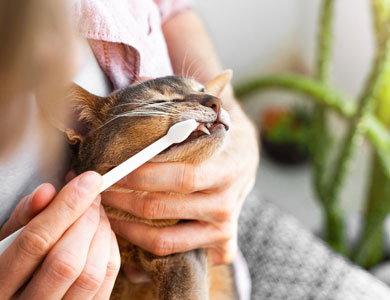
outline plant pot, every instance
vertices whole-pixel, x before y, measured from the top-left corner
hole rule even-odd
[[[310,117],[308,113],[304,110],[289,106],[272,105],[261,112],[261,133],[260,138],[264,151],[269,158],[278,163],[286,165],[297,165],[307,162],[309,158],[309,139]]]
[[[301,150],[296,144],[290,143],[276,143],[268,139],[262,133],[260,137],[264,151],[265,151],[266,155],[274,161],[286,165],[299,165],[304,163],[309,160],[309,153]]]

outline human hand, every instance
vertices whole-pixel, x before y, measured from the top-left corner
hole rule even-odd
[[[133,193],[123,193],[111,191],[103,193],[103,202],[108,205],[128,212],[139,217],[149,219],[178,219],[191,221],[163,228],[153,227],[136,222],[130,222],[111,220],[111,225],[114,231],[131,242],[157,255],[167,255],[173,253],[187,251],[198,248],[206,248],[210,256],[215,264],[229,263],[234,258],[237,246],[237,226],[240,210],[243,202],[253,185],[258,162],[258,149],[253,127],[238,107],[232,106],[230,110],[233,123],[233,128],[230,133],[231,137],[224,151],[198,166],[184,163],[149,163],[145,164],[116,184],[128,189],[148,192],[141,195]],[[232,93],[224,96],[232,98]]]
[[[73,179],[57,195],[53,186],[49,184],[44,184],[39,187],[30,195],[23,198],[9,219],[2,227],[0,231],[0,238],[4,238],[23,225],[27,224],[22,232],[0,257],[0,299],[109,299],[120,265],[119,252],[115,237],[111,229],[106,215],[100,204],[99,190],[101,183],[101,176],[94,172],[87,172]]]

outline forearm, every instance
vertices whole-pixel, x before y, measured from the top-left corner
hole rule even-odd
[[[196,13],[191,10],[188,10],[171,18],[163,24],[163,30],[167,45],[174,73],[179,75],[196,77],[200,82],[205,82],[213,78],[222,71],[222,67],[210,38],[202,22]]]

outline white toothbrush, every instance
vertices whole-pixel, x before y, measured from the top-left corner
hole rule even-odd
[[[103,178],[103,183],[100,190],[100,194],[102,192],[127,175],[173,144],[183,142],[198,126],[200,124],[193,119],[183,121],[175,124],[168,130],[167,134],[119,165],[102,176]],[[0,242],[0,255],[5,251],[8,246],[12,243],[24,227],[23,227],[18,230]]]

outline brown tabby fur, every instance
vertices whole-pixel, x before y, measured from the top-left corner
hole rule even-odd
[[[93,95],[77,86],[72,89],[72,100],[80,114],[80,119],[86,123],[87,129],[84,133],[74,129],[67,129],[67,135],[74,152],[72,167],[77,174],[91,169],[103,174],[135,154],[167,133],[168,129],[177,122],[192,118],[203,123],[219,122],[219,112],[205,104],[214,99],[231,79],[231,72],[226,71],[204,86],[193,79],[172,76],[150,80],[132,87],[123,88],[104,98]],[[111,296],[111,300],[207,300],[224,300],[237,299],[230,266],[211,266],[203,249],[160,257],[152,254],[118,237],[122,262],[142,270],[151,278],[150,282],[134,284],[127,280],[124,274],[120,273]],[[227,127],[220,125],[211,130],[210,137],[198,130],[184,143],[173,146],[152,159],[153,162],[184,162],[195,164],[205,161],[221,149],[227,137]],[[149,220],[140,218],[114,208],[105,206],[108,217],[123,220],[139,221],[154,226],[169,226],[177,223],[181,220]],[[138,193],[142,192],[125,190],[121,192]],[[119,189],[113,185],[112,190]]]

